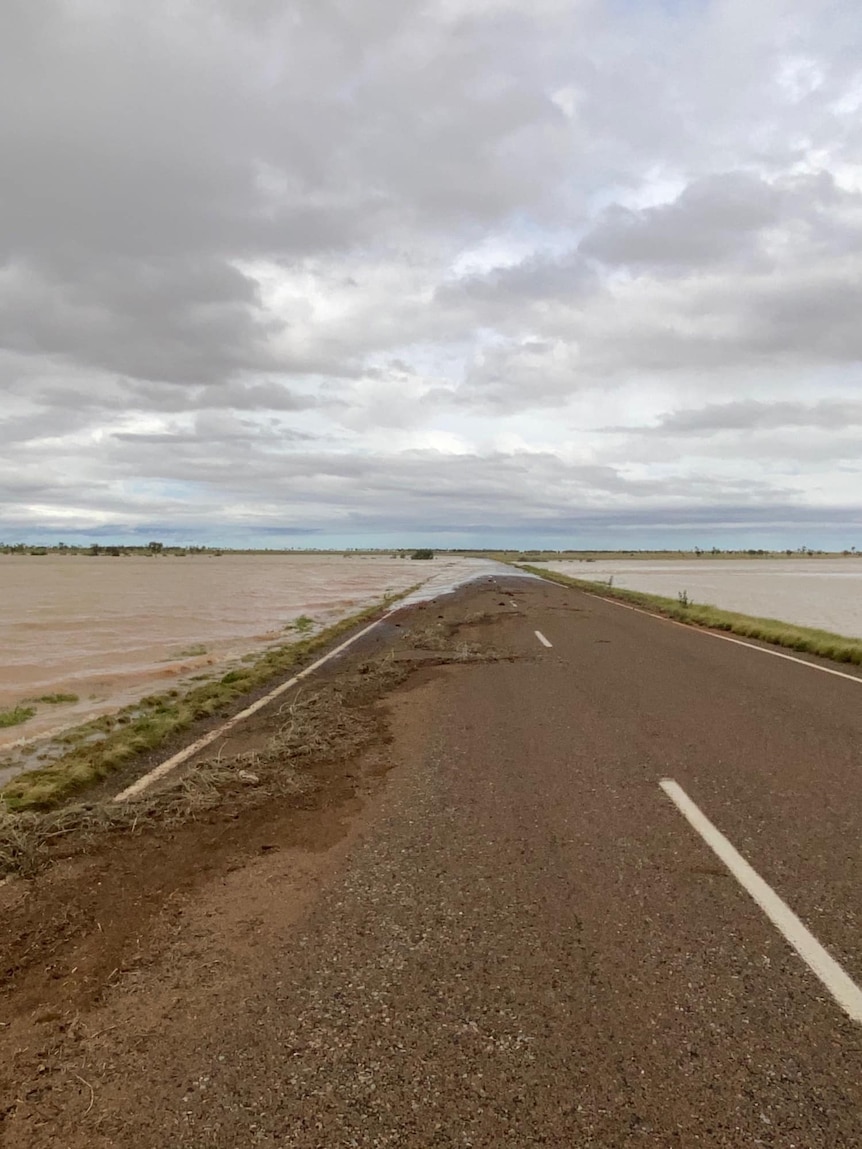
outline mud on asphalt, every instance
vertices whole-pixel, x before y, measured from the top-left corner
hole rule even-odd
[[[185,911],[204,888],[265,857],[294,851],[323,855],[342,841],[396,762],[391,754],[389,701],[454,664],[467,673],[472,662],[516,656],[500,646],[499,622],[515,614],[507,581],[482,580],[446,598],[398,612],[340,658],[234,730],[213,756],[193,761],[157,793],[139,802],[118,806],[105,791],[64,810],[22,824],[20,840],[4,843],[8,876],[0,887],[0,952],[4,977],[0,998],[0,1139],[16,1145],[22,1128],[57,1127],[57,1080],[62,1080],[87,1110],[89,1084],[74,1071],[77,1049],[98,1036],[88,1018],[110,995],[134,991],[135,980],[172,948],[181,951]]]

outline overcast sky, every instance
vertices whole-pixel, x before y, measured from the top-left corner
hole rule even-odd
[[[5,0],[0,9],[0,540],[90,541],[105,538],[276,545],[380,544],[612,546],[862,546],[862,24],[856,0],[122,0]]]

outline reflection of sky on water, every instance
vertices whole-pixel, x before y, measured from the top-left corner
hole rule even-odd
[[[702,558],[698,560],[663,561],[639,560],[597,560],[593,562],[550,562],[547,566],[579,578],[605,581],[612,576],[616,586],[672,597],[684,590],[693,600],[744,613],[772,618],[852,636],[862,635],[862,558],[832,559],[771,559],[727,560]]]

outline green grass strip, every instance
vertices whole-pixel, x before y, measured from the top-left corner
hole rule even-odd
[[[737,635],[846,664],[862,665],[862,639],[852,638],[813,628],[804,627],[769,618],[763,618],[720,609],[710,605],[684,602],[644,592],[608,586],[604,583],[575,578],[553,571],[518,563],[519,568],[545,579],[608,599],[618,600],[693,626],[730,632]]]
[[[152,750],[201,719],[225,714],[235,701],[283,676],[344,633],[377,616],[383,608],[412,592],[413,586],[401,594],[386,596],[382,602],[336,623],[311,638],[267,650],[252,662],[231,670],[215,681],[204,682],[183,695],[177,690],[149,696],[113,714],[98,718],[65,732],[59,739],[68,749],[48,765],[20,773],[0,790],[0,801],[8,811],[49,810],[101,781],[139,754]]]

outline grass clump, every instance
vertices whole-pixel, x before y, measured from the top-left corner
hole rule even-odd
[[[231,706],[244,696],[273,682],[340,635],[375,616],[382,607],[378,604],[333,625],[313,637],[266,650],[252,662],[230,671],[218,679],[203,681],[181,696],[176,690],[158,695],[150,695],[112,715],[102,716],[69,731],[63,737],[64,749],[61,755],[47,765],[20,773],[0,790],[0,808],[12,812],[51,809],[95,785],[135,757],[155,749],[171,737],[181,733],[200,720],[229,713]],[[385,598],[383,605],[387,605],[401,595]]]
[[[0,728],[7,728],[24,723],[34,716],[36,712],[34,707],[25,705],[18,705],[11,709],[4,711],[0,711]]]
[[[315,624],[314,620],[310,617],[303,614],[287,625],[284,630],[293,630],[301,634],[307,633],[312,630]]]
[[[838,635],[827,631],[795,625],[774,619],[757,617],[692,602],[685,590],[680,592],[676,600],[644,592],[617,588],[605,583],[579,579],[553,571],[536,569],[526,564],[519,564],[521,568],[548,580],[606,598],[622,601],[687,624],[726,632],[845,664],[862,665],[862,639]]]
[[[79,701],[79,696],[74,693],[58,692],[43,695],[36,698],[36,702],[52,705],[67,703],[75,703]]]

